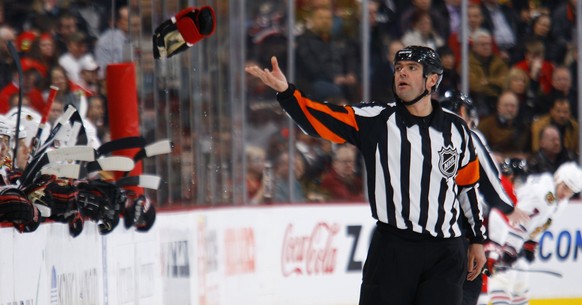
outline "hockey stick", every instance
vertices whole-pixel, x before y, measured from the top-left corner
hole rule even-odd
[[[43,157],[45,157],[45,152],[52,143],[55,137],[63,125],[68,122],[74,112],[76,112],[76,108],[69,105],[63,115],[59,119],[55,125],[51,130],[49,136],[43,145],[36,151],[34,156],[31,155],[30,161],[25,168],[23,173],[19,180],[21,186],[25,185],[31,182],[35,175],[38,170],[48,162],[48,157],[47,160],[43,160]]]
[[[170,153],[172,151],[173,145],[171,141],[167,139],[161,140],[150,144],[144,147],[134,155],[133,159],[135,163],[136,163],[146,157],[150,157],[158,155]],[[130,174],[128,170],[124,175],[125,178]]]
[[[158,175],[147,175],[143,175],[135,176],[129,176],[123,177],[117,180],[116,185],[120,187],[131,186],[137,186],[145,188],[157,190],[159,186],[161,179]]]
[[[50,86],[50,89],[45,108],[42,114],[41,121],[38,127],[37,132],[35,136],[32,140],[31,145],[30,156],[34,156],[41,144],[41,138],[53,103],[57,95],[59,88],[55,86]]]
[[[550,275],[560,278],[564,277],[561,273],[553,271],[548,270],[532,269],[526,269],[518,268],[507,266],[497,266],[496,269],[503,271],[512,271],[523,272],[538,273]]]
[[[52,150],[43,154],[33,163],[28,166],[27,167],[20,180],[22,187],[25,187],[33,182],[37,172],[40,170],[46,165],[52,162],[65,161],[90,161],[95,159],[94,152],[92,148],[85,146],[74,146],[72,147],[65,147]]]
[[[103,156],[109,154],[116,151],[127,149],[138,148],[142,148],[146,145],[146,141],[144,137],[138,136],[131,136],[129,137],[125,137],[113,140],[102,144],[97,150],[97,156]]]
[[[158,155],[170,153],[172,151],[173,145],[170,140],[166,139],[165,140],[161,140],[153,143],[146,146],[136,153],[136,155],[132,159],[136,162],[146,157],[150,157]]]
[[[71,115],[70,122],[73,129],[72,133],[71,135],[75,137],[76,140],[73,145],[79,144],[82,145],[87,145],[89,142],[83,122],[83,120],[78,110]]]
[[[104,157],[88,163],[86,167],[88,172],[103,171],[131,171],[135,165],[132,159],[127,157],[119,156],[112,156],[110,157]]]
[[[80,164],[57,164],[55,165],[48,165],[42,168],[41,171],[42,174],[47,174],[56,176],[58,178],[62,178],[79,179],[80,169]]]
[[[74,113],[78,111],[76,109],[74,106],[68,105],[64,113],[60,116],[45,142],[38,148],[34,155],[31,154],[32,161],[29,164],[33,162],[35,158],[40,158],[40,155],[45,152],[52,143],[64,124],[66,124],[71,118]]]
[[[70,147],[65,147],[48,151],[46,154],[48,158],[48,162],[65,161],[95,161],[95,154],[94,149],[88,146],[72,146]]]
[[[7,45],[9,52],[13,59],[17,70],[19,82],[18,94],[18,103],[17,120],[15,132],[15,145],[13,151],[12,168],[16,168],[16,163],[19,143],[18,143],[21,119],[22,107],[23,92],[23,88],[24,76],[22,67],[18,53],[12,41],[8,40]]]

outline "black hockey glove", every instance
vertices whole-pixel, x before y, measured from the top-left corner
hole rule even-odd
[[[70,235],[74,238],[78,236],[82,232],[84,223],[84,219],[78,211],[75,211],[68,223],[69,231]]]
[[[524,256],[527,261],[531,263],[535,260],[535,255],[538,243],[534,241],[530,240],[529,240],[524,243],[523,248],[520,254]]]
[[[57,178],[53,175],[43,174],[34,180],[32,184],[23,186],[22,190],[32,204],[36,206],[41,214],[41,216],[47,218],[51,216],[51,203],[52,199],[46,195],[45,190],[48,185]]]
[[[138,232],[147,232],[153,225],[155,221],[156,215],[156,211],[153,205],[149,199],[145,195],[141,195],[134,200],[125,208],[124,217],[124,226],[128,229],[132,226],[134,226]]]
[[[38,210],[28,199],[22,191],[12,186],[5,186],[0,188],[0,222],[4,221],[13,223],[16,229],[17,229],[21,232],[31,232],[36,230],[42,220]]]
[[[76,203],[78,191],[77,188],[66,180],[57,180],[48,184],[45,190],[45,195],[51,199],[51,218],[58,221],[67,222],[71,218],[76,210]]]
[[[125,195],[117,185],[101,180],[91,180],[93,181],[79,183],[77,187],[79,191],[77,203],[82,215],[87,217],[99,223],[98,226],[101,234],[106,234],[110,232],[116,227],[119,222],[119,214],[126,201]]]

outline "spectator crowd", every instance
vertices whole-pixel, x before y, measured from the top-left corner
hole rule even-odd
[[[94,127],[99,142],[109,141],[106,108],[105,71],[108,64],[123,61],[127,56],[125,48],[128,39],[129,23],[129,9],[124,3],[115,6],[105,1],[88,1],[84,0],[64,2],[48,1],[24,1],[28,4],[8,0],[0,2],[0,79],[0,114],[5,115],[16,105],[18,92],[22,90],[23,95],[22,104],[26,111],[41,114],[46,111],[52,112],[49,123],[53,123],[67,104],[72,104],[78,109],[84,120],[84,124]],[[21,85],[16,65],[6,43],[11,41],[18,53],[23,73],[23,80]],[[50,110],[45,108],[50,86],[58,87],[58,94]]]

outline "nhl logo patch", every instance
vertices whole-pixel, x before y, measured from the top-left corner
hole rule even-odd
[[[459,155],[455,149],[451,146],[447,146],[442,148],[439,152],[439,169],[442,174],[447,178],[451,178],[456,174],[458,167],[458,163]]]

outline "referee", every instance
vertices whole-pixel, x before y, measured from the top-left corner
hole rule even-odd
[[[476,111],[472,99],[457,90],[445,92],[444,99],[440,100],[441,107],[450,111],[458,115],[465,120],[471,131],[474,144],[479,160],[480,174],[479,185],[477,194],[486,220],[489,208],[496,208],[506,215],[510,223],[522,223],[530,219],[526,213],[513,205],[512,199],[508,196],[503,187],[500,180],[500,175],[484,137],[477,129]],[[481,275],[472,281],[465,281],[463,288],[463,296],[462,305],[477,305],[482,288],[483,280]],[[464,200],[467,198],[462,198],[459,200]]]
[[[275,57],[271,59],[272,71],[252,65],[244,69],[278,92],[277,99],[283,108],[306,133],[338,143],[348,142],[358,147],[365,161],[369,198],[372,215],[377,221],[377,227],[372,238],[364,268],[359,305],[460,305],[462,296],[462,285],[465,279],[472,280],[479,276],[485,261],[482,244],[485,237],[485,232],[474,186],[479,178],[479,166],[469,129],[464,121],[456,115],[442,110],[437,102],[431,100],[430,93],[435,91],[442,77],[443,68],[440,59],[433,49],[411,45],[397,52],[394,62],[395,68],[393,84],[396,100],[394,104],[374,103],[363,103],[351,106],[340,106],[310,100],[286,80]],[[467,252],[463,244],[460,222],[462,212],[469,222],[468,235],[471,243]],[[470,198],[462,203],[457,199],[461,194]]]

